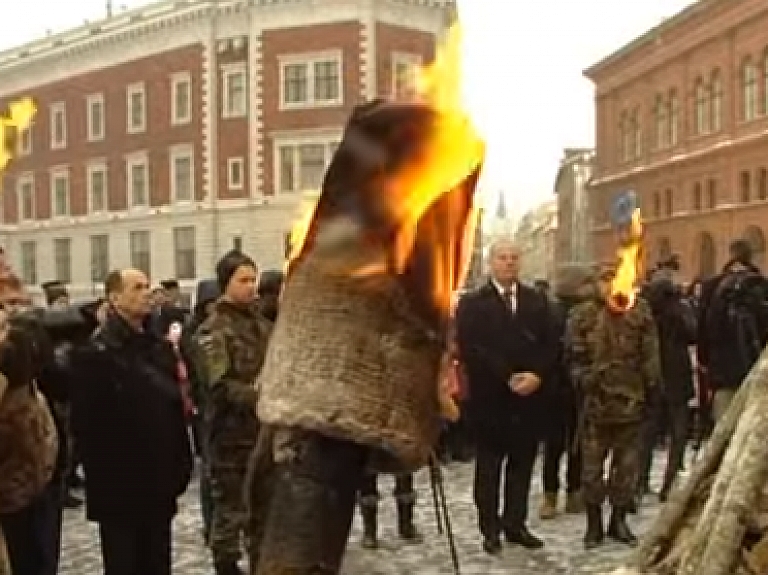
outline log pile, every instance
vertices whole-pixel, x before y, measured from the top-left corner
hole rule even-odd
[[[614,575],[768,575],[768,348],[766,348],[747,377],[726,414],[716,427],[701,457],[687,481],[671,495],[652,528],[629,562]]]

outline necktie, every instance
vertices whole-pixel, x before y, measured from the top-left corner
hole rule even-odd
[[[512,313],[516,312],[517,303],[516,298],[516,294],[514,289],[508,289],[504,291],[504,300],[508,309]]]

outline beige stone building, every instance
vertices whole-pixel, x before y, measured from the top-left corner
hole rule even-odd
[[[556,245],[558,224],[557,201],[549,200],[525,214],[519,223],[515,236],[515,240],[521,251],[522,260],[521,279],[527,282],[544,279],[554,283],[556,267]]]

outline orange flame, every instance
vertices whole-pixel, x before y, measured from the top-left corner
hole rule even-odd
[[[10,137],[11,130],[15,130],[16,138],[24,130],[28,129],[36,112],[36,106],[31,98],[26,98],[10,103],[7,114],[0,114],[0,171],[4,170],[13,157],[14,149],[8,149],[9,140],[16,140]],[[15,148],[15,141],[14,144],[11,148]]]
[[[389,178],[380,196],[392,222],[397,222],[397,231],[394,243],[394,273],[402,273],[414,251],[418,231],[420,239],[427,238],[434,251],[433,303],[447,318],[450,314],[452,294],[462,285],[468,271],[479,211],[473,204],[466,219],[466,201],[459,194],[445,211],[447,220],[463,223],[462,237],[446,238],[446,226],[431,225],[425,229],[424,215],[443,197],[456,189],[478,170],[484,157],[485,147],[463,106],[461,80],[461,31],[457,25],[449,30],[445,41],[438,49],[434,62],[416,71],[416,99],[438,112],[419,158]],[[291,231],[289,263],[301,254],[315,212],[314,205],[306,211]],[[350,272],[354,277],[370,276],[388,271],[388,263],[373,261]]]
[[[643,237],[644,233],[641,213],[638,207],[633,213],[631,221],[627,228],[623,231],[623,236],[617,253],[618,261],[618,266],[611,284],[610,296],[608,300],[610,308],[617,313],[626,312],[634,306],[636,299],[636,285],[642,274],[643,254]]]

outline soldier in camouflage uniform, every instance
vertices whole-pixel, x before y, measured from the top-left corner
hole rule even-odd
[[[198,339],[207,373],[206,378],[209,387],[206,404],[205,423],[213,500],[213,512],[210,541],[216,575],[240,574],[239,565],[242,536],[252,564],[258,563],[259,536],[249,527],[243,493],[244,483],[250,455],[257,441],[260,426],[256,416],[257,389],[255,383],[262,366],[272,324],[261,315],[255,296],[258,276],[257,267],[252,260],[238,251],[232,251],[223,257],[216,270],[223,297],[216,303],[213,313],[198,329]]]
[[[613,509],[608,529],[608,537],[633,546],[637,541],[626,522],[626,515],[632,506],[638,472],[642,425],[649,389],[660,382],[659,352],[656,327],[648,303],[638,297],[634,305],[625,313],[616,313],[607,306],[607,296],[616,270],[611,266],[603,266],[599,274],[599,297],[579,305],[572,311],[568,321],[566,344],[573,381],[580,389],[584,402],[580,437],[583,457],[582,487],[587,510],[587,530],[584,540],[586,549],[597,547],[604,539],[602,505],[607,494]],[[604,472],[605,460],[610,455],[611,460],[607,490]]]

